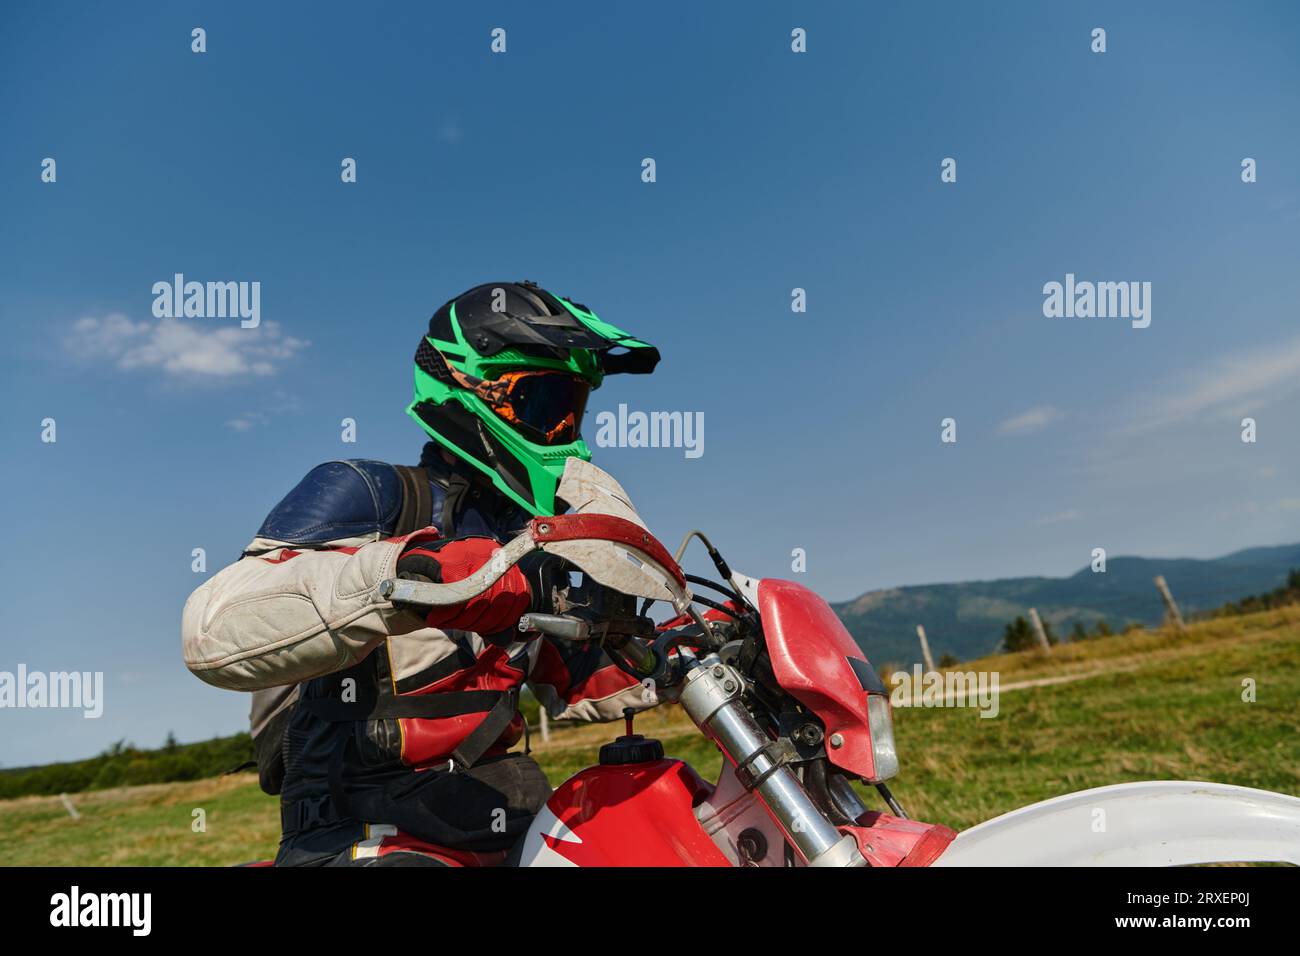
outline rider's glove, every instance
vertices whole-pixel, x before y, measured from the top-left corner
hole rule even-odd
[[[511,631],[516,627],[520,617],[529,610],[532,597],[528,581],[516,566],[511,566],[506,573],[482,593],[460,604],[430,608],[424,616],[429,627],[473,631],[485,637]],[[451,583],[465,579],[490,562],[499,548],[496,542],[487,537],[468,537],[448,540],[421,541],[409,545],[397,561],[397,576],[438,583]]]

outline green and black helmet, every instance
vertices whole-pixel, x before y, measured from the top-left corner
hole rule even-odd
[[[491,283],[476,286],[446,303],[433,316],[415,355],[415,396],[407,411],[437,443],[486,474],[500,491],[535,515],[555,514],[555,490],[569,456],[590,460],[591,452],[579,433],[587,397],[611,373],[651,373],[659,360],[658,350],[600,319],[586,307],[553,294],[529,282]]]

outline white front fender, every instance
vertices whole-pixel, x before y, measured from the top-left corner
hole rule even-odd
[[[1065,795],[1009,812],[960,833],[933,866],[1164,866],[1227,862],[1287,862],[1300,865],[1300,798],[1266,791],[1222,784],[1180,781],[1153,781],[1106,786]]]

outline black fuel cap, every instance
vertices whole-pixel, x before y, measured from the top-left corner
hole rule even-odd
[[[657,739],[644,737],[639,734],[621,736],[603,745],[599,752],[599,765],[620,765],[649,762],[663,759],[664,751],[661,742]]]
[[[664,753],[661,741],[632,732],[633,716],[635,712],[632,708],[625,708],[623,713],[626,724],[626,733],[601,747],[599,753],[599,764],[603,766],[608,765],[622,765],[648,762],[663,759]]]

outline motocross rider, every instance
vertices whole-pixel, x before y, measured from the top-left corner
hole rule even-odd
[[[254,693],[252,727],[263,789],[281,794],[282,838],[276,865],[380,865],[502,861],[551,790],[538,764],[524,752],[507,752],[526,731],[516,695],[525,681],[551,717],[604,721],[647,706],[640,686],[593,645],[572,645],[516,630],[528,610],[549,610],[557,561],[532,555],[472,601],[427,612],[392,605],[374,595],[379,581],[400,575],[449,584],[475,572],[534,516],[557,514],[556,487],[567,457],[591,458],[579,431],[587,396],[609,373],[650,373],[660,358],[657,350],[597,318],[588,308],[526,282],[477,285],[436,310],[415,355],[415,398],[407,410],[429,436],[416,469],[372,460],[331,461],[314,467],[271,511],[239,559],[200,586],[187,601],[182,625],[185,663],[205,683]]]

